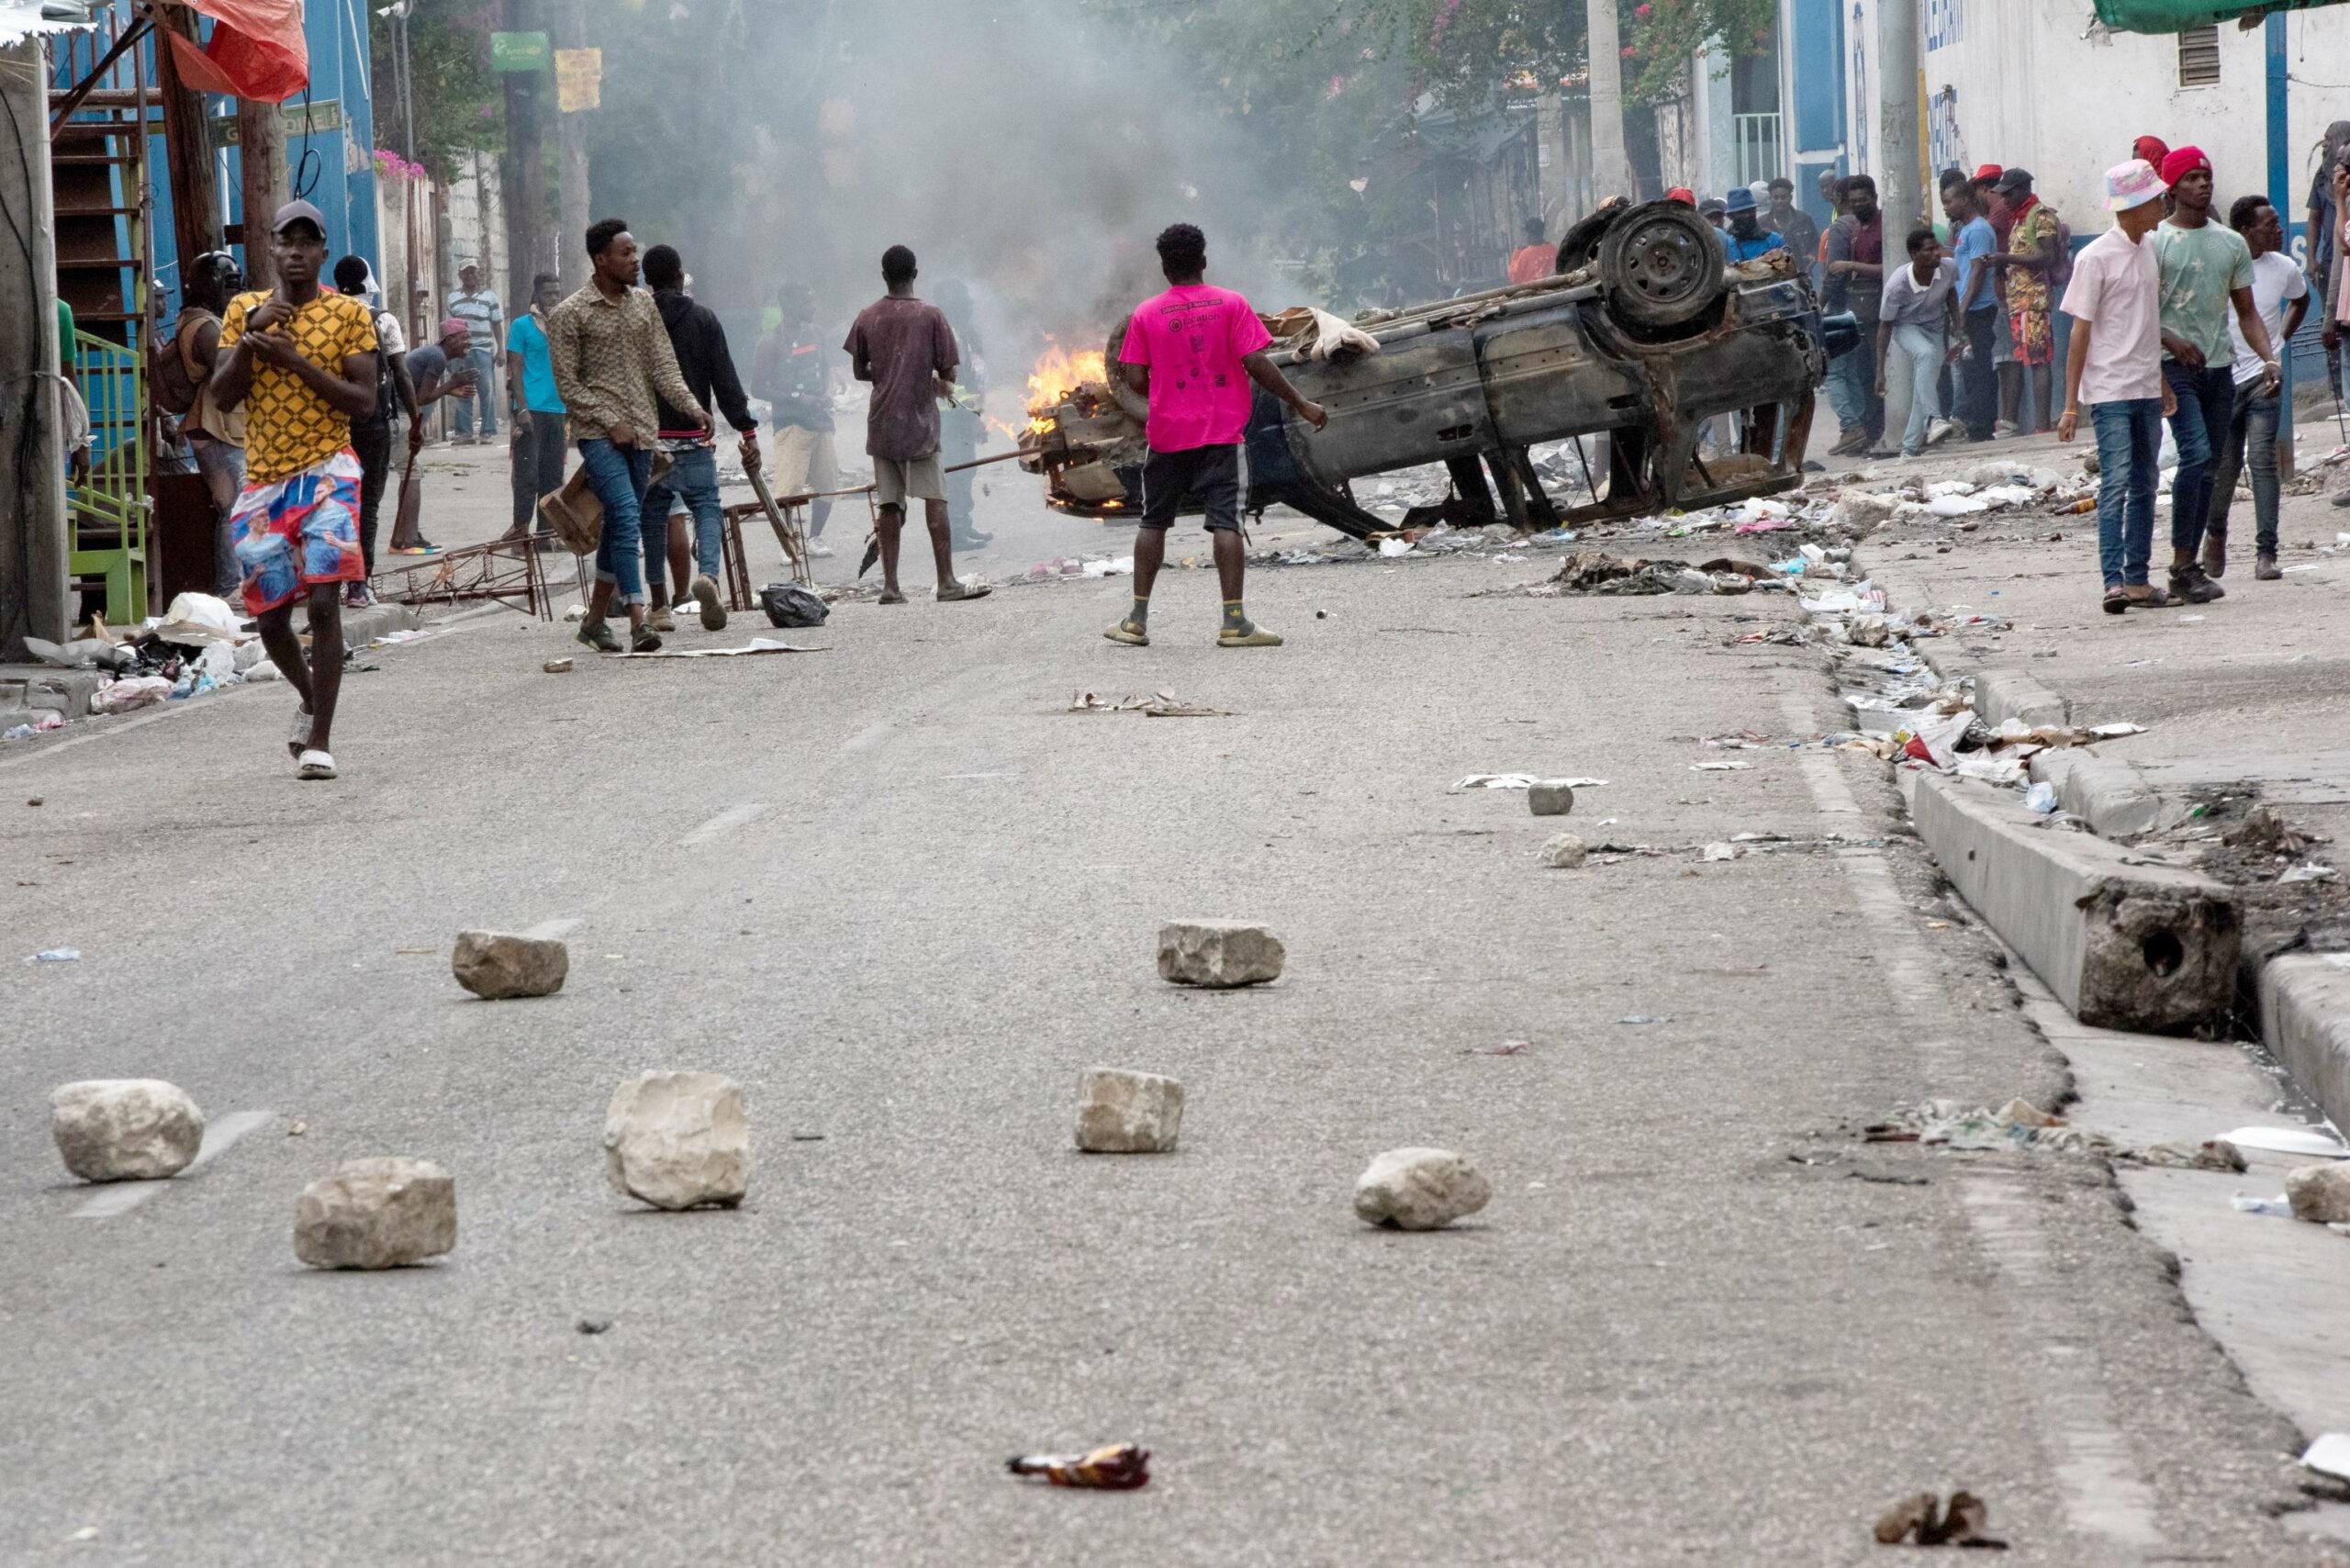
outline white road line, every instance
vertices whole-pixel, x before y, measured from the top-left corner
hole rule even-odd
[[[534,940],[550,940],[561,938],[582,924],[580,917],[557,917],[538,924],[520,934]]]
[[[174,1181],[193,1174],[248,1133],[270,1119],[272,1113],[266,1110],[234,1112],[208,1121],[196,1156]],[[73,1210],[73,1217],[96,1219],[115,1216],[135,1208],[171,1183],[167,1180],[109,1183]]]
[[[2066,1515],[2075,1529],[2137,1548],[2162,1543],[2152,1493],[2133,1470],[2130,1442],[2114,1419],[2091,1348],[2058,1345],[2065,1353],[2044,1361],[2031,1390],[2040,1432],[2049,1448]],[[1881,849],[1846,848],[1835,856],[1867,931],[1905,1036],[1920,1060],[1930,1093],[1939,1090],[1953,1053],[1949,1000],[1886,854]],[[2011,1177],[1961,1170],[1956,1183],[1976,1244],[2019,1297],[2018,1333],[2029,1332],[2031,1303],[2060,1299],[2072,1289],[2055,1271],[2039,1204]],[[1831,752],[1801,752],[1805,778],[1821,816],[1850,821],[1862,812]],[[1813,728],[1812,689],[1796,676],[1781,679],[1781,707],[1792,733],[1807,734]]]
[[[738,827],[744,825],[764,814],[769,809],[765,802],[752,801],[743,803],[719,813],[690,831],[678,841],[681,847],[698,846]]]
[[[877,745],[890,734],[893,727],[890,721],[884,720],[875,722],[843,743],[838,750],[844,755],[853,754]]]

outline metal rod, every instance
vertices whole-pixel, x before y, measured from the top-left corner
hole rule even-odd
[[[118,38],[113,47],[98,62],[88,75],[68,91],[62,101],[51,110],[50,133],[52,140],[64,123],[77,109],[116,62],[152,28],[152,22],[142,17]]]

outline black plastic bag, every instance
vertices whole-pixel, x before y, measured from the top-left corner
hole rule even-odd
[[[759,597],[761,605],[771,622],[777,628],[809,628],[823,625],[829,616],[829,606],[815,593],[797,584],[772,583],[762,587]]]

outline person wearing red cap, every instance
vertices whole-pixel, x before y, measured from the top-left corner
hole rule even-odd
[[[2132,146],[2132,157],[2143,160],[2157,170],[2161,169],[2169,156],[2170,149],[2162,140],[2151,134],[2144,134],[2136,138]]]
[[[1687,187],[1673,187],[1667,191],[1664,199],[1671,202],[1675,202],[1694,209],[1697,204],[1694,191]]]
[[[2224,567],[2224,537],[2215,537],[2204,550],[2217,454],[2232,420],[2236,385],[2229,322],[2232,312],[2256,359],[2261,386],[2273,388],[2279,375],[2275,349],[2252,292],[2255,274],[2249,247],[2241,234],[2211,220],[2213,166],[2200,149],[2189,146],[2172,150],[2161,170],[2172,200],[2172,213],[2153,236],[2159,277],[2163,373],[2177,400],[2170,420],[2179,462],[2173,482],[2171,589],[2174,597],[2202,604],[2225,595],[2214,578]]]

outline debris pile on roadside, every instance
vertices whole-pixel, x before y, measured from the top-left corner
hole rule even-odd
[[[137,629],[117,630],[95,616],[73,639],[62,644],[33,637],[25,641],[40,666],[62,673],[0,682],[0,739],[22,739],[60,727],[71,718],[132,711],[159,702],[183,700],[252,679],[274,678],[260,640],[224,601],[210,595],[185,593],[175,597],[164,617],[151,618]]]
[[[1995,1111],[1983,1107],[1965,1107],[1957,1100],[1937,1099],[1898,1108],[1887,1117],[1863,1129],[1863,1140],[1870,1143],[1911,1142],[1959,1151],[1996,1151],[2092,1155],[2142,1165],[2241,1172],[2247,1165],[2239,1148],[2224,1138],[2138,1146],[2118,1144],[2109,1137],[2067,1124],[2066,1120],[2018,1097]]]

